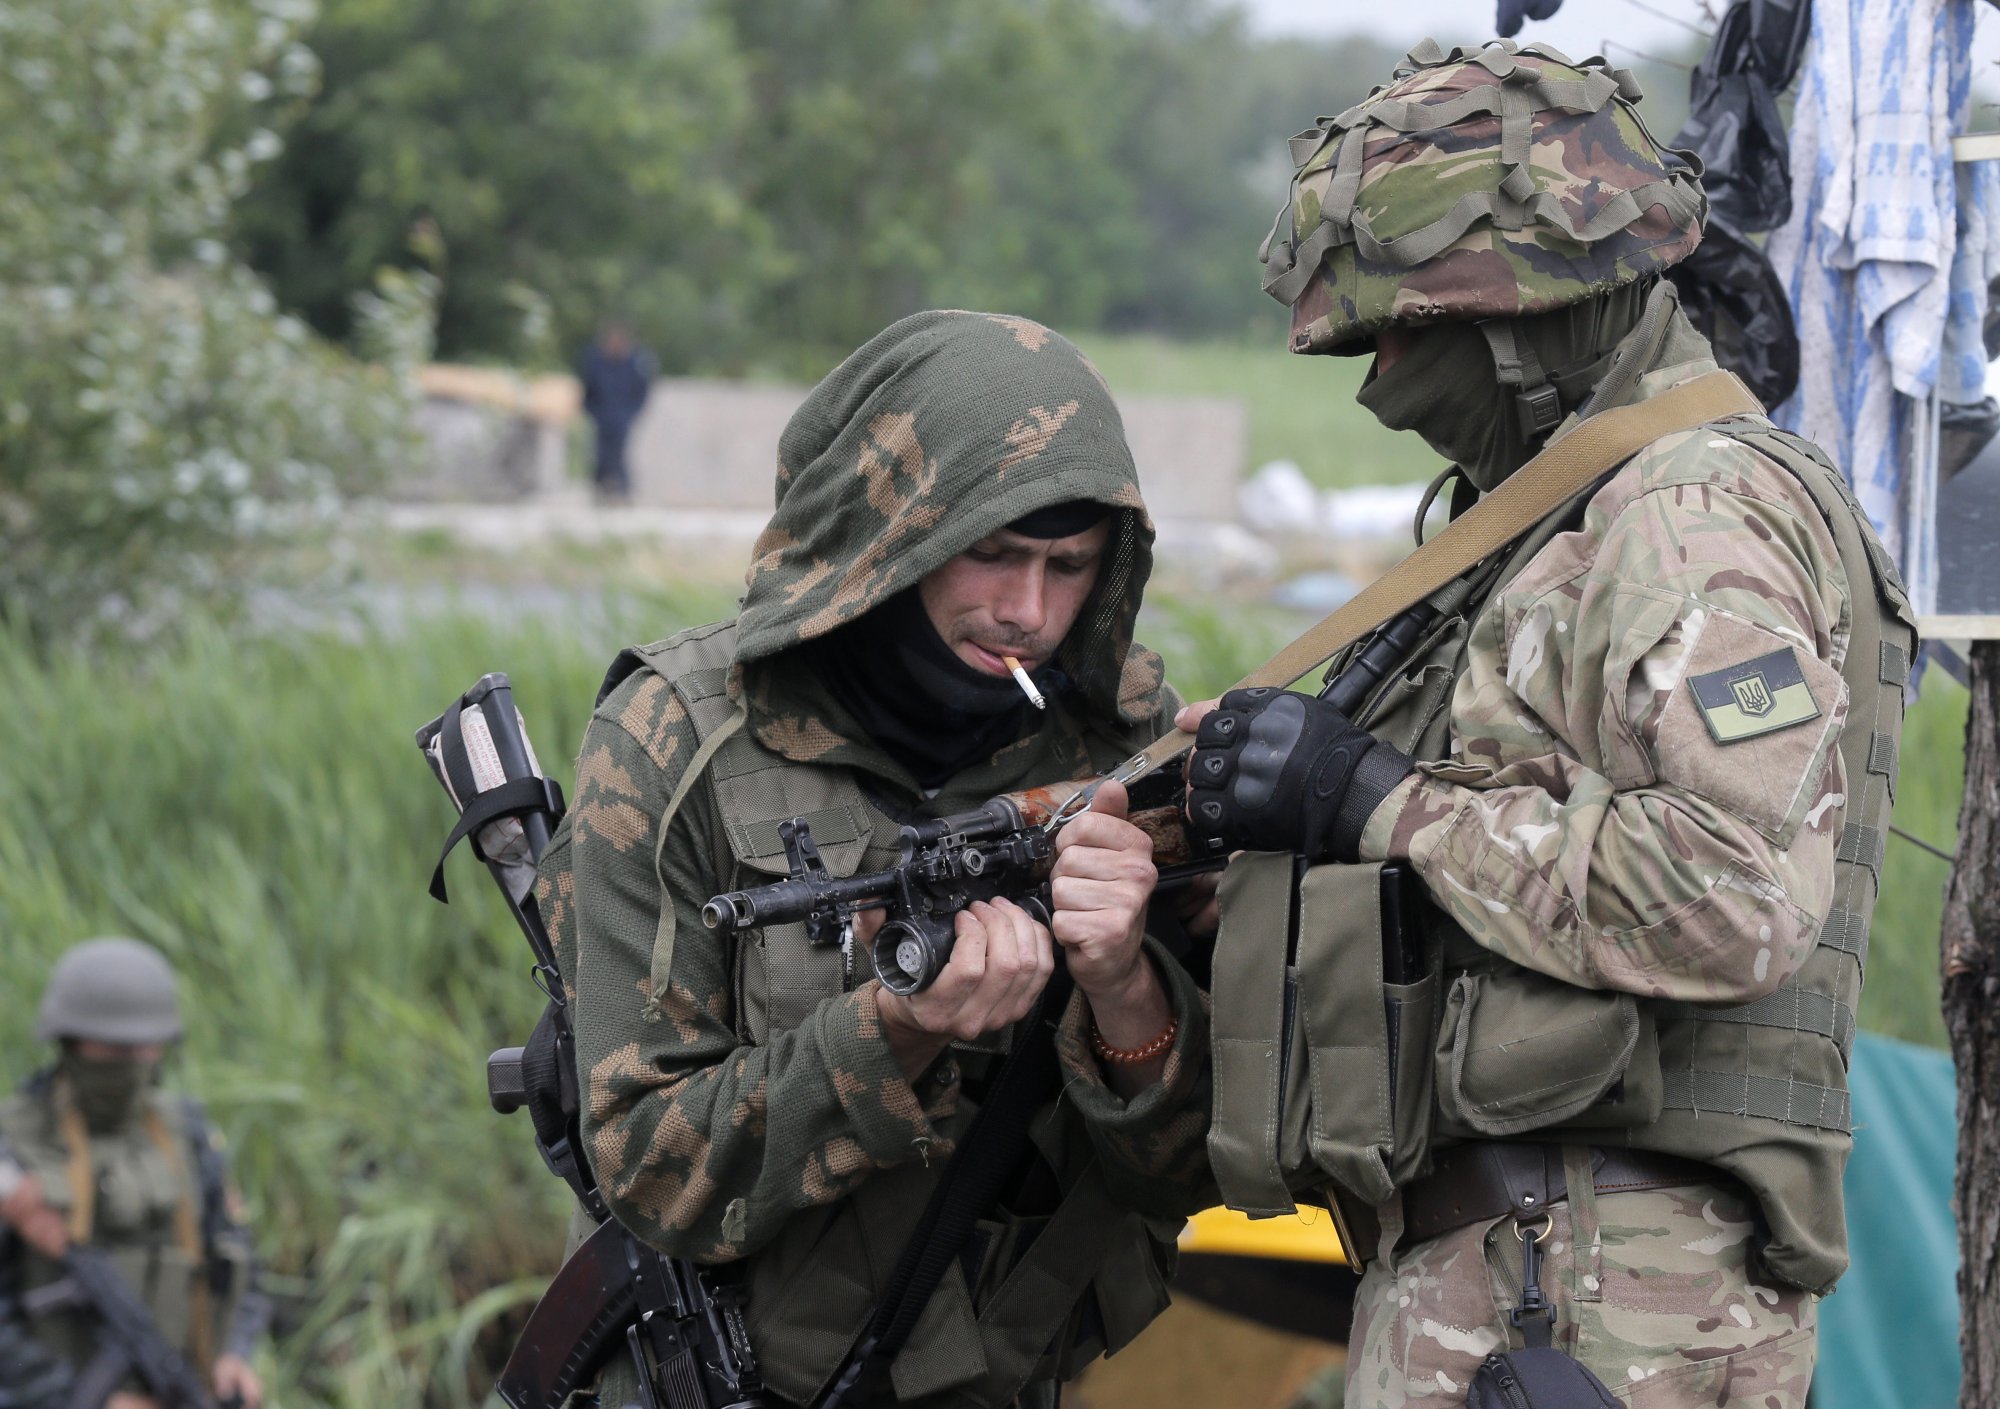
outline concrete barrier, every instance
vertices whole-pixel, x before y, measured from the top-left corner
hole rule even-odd
[[[777,445],[783,428],[806,394],[802,388],[695,379],[663,379],[657,386],[633,433],[629,453],[634,503],[674,508],[770,511],[773,501]],[[1242,403],[1229,398],[1120,397],[1118,401],[1145,495],[1155,518],[1231,524],[1237,519],[1236,486],[1243,473],[1248,439],[1247,415]]]
[[[586,541],[646,538],[699,546],[707,556],[737,566],[773,507],[777,445],[783,428],[806,394],[802,387],[677,378],[661,379],[633,432],[628,451],[633,493],[630,506],[592,505],[585,483],[567,470],[569,430],[578,412],[573,380],[562,378],[522,379],[478,369],[426,368],[419,422],[429,447],[429,465],[392,490],[405,506],[390,516],[402,528],[441,528],[488,549],[554,537]],[[1236,498],[1249,442],[1247,412],[1232,398],[1118,397],[1146,500],[1159,529],[1159,558],[1202,584],[1266,575],[1276,567],[1276,550],[1240,525]]]

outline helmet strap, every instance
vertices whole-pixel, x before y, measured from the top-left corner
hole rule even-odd
[[[1575,406],[1608,371],[1614,355],[1607,353],[1581,359],[1551,372],[1545,371],[1533,347],[1519,335],[1516,320],[1497,318],[1477,321],[1476,325],[1485,337],[1492,355],[1499,384],[1512,389],[1522,435],[1529,444],[1543,437],[1563,420],[1565,406]]]
[[[1480,319],[1475,325],[1487,340],[1500,386],[1511,389],[1523,438],[1532,444],[1553,429],[1562,420],[1561,397],[1545,372],[1534,349],[1518,336],[1515,320],[1507,318]]]

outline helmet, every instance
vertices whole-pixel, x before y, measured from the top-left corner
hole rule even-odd
[[[72,946],[55,964],[39,1005],[36,1034],[42,1041],[76,1038],[123,1044],[153,1044],[177,1039],[182,1031],[175,976],[165,957],[152,946],[132,938],[94,938]]]
[[[1660,148],[1634,106],[1641,92],[1629,74],[1594,58],[1576,64],[1548,46],[1499,41],[1447,54],[1428,40],[1409,54],[1392,81],[1349,110],[1290,140],[1296,170],[1289,199],[1260,253],[1266,264],[1265,291],[1292,308],[1291,351],[1362,353],[1382,327],[1542,314],[1650,276],[1685,258],[1699,241],[1707,207],[1695,154]]]

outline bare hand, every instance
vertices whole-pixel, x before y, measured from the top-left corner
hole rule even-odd
[[[1088,996],[1117,993],[1131,986],[1144,961],[1142,944],[1147,910],[1157,879],[1150,837],[1126,819],[1129,799],[1124,786],[1110,780],[1099,787],[1088,810],[1072,819],[1055,838],[1056,858],[1051,874],[1054,938],[1064,946],[1068,969],[1078,988]]]
[[[1175,722],[1177,728],[1191,735],[1197,731],[1202,720],[1219,705],[1219,698],[1186,704],[1176,713]]]
[[[62,1214],[43,1199],[38,1179],[31,1174],[23,1178],[4,1202],[0,1202],[0,1220],[13,1228],[23,1241],[50,1259],[59,1259],[66,1253],[69,1244],[67,1224]]]
[[[222,1403],[237,1401],[246,1409],[260,1409],[263,1398],[263,1388],[260,1378],[246,1360],[234,1354],[224,1354],[216,1359],[212,1372],[212,1380],[216,1399]]]
[[[953,1039],[971,1040],[1025,1018],[1054,969],[1054,949],[1049,930],[1005,898],[974,903],[955,917],[955,940],[951,958],[930,987],[911,995],[896,995],[878,986],[875,998],[886,1038],[907,1078],[915,1081]]]
[[[104,1402],[103,1409],[160,1409],[157,1401],[147,1395],[124,1391],[114,1391]]]

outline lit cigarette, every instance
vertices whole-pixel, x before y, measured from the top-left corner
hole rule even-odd
[[[1003,656],[1003,661],[1008,668],[1014,679],[1033,706],[1039,710],[1046,710],[1046,701],[1018,660],[1012,656]]]

